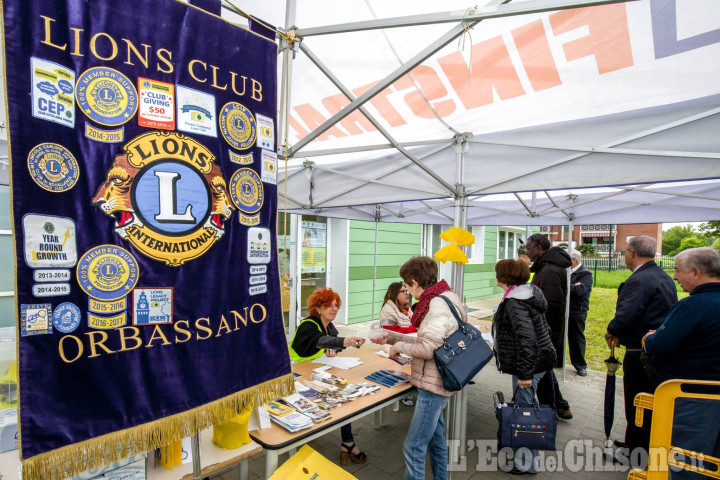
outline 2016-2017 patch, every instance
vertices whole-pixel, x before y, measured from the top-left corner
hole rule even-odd
[[[20,320],[21,326],[21,336],[26,336],[52,333],[52,308],[51,304],[21,304],[21,316]]]
[[[51,192],[62,192],[72,189],[77,182],[79,177],[79,169],[78,162],[69,150],[63,146],[52,143],[42,143],[34,147],[30,152],[28,156],[28,167],[31,177],[39,187]]]
[[[219,126],[222,134],[226,141],[234,148],[240,150],[248,149],[255,143],[256,137],[256,122],[252,112],[240,103],[234,102],[228,102],[221,111],[219,119]]]
[[[134,85],[125,75],[118,71],[107,67],[92,67],[81,74],[77,82],[75,92],[78,105],[83,112],[92,120],[102,125],[111,126],[121,125],[129,121],[136,114],[138,107],[138,96]]]
[[[240,168],[233,173],[230,180],[229,191],[233,202],[241,212],[248,214],[254,214],[260,210],[264,201],[264,191],[262,181],[256,172],[249,168]]]
[[[65,302],[56,307],[53,312],[53,324],[55,329],[63,333],[71,333],[79,326],[81,319],[81,309],[71,302]]]
[[[130,293],[137,283],[139,274],[139,268],[136,260],[130,252],[114,245],[101,245],[88,250],[81,258],[77,267],[77,280],[82,290],[91,297],[106,301],[118,299]]]
[[[115,233],[132,244],[144,255],[172,266],[179,266],[206,253],[225,233],[224,223],[231,217],[235,209],[227,194],[226,182],[212,152],[206,147],[194,139],[175,132],[157,131],[140,135],[124,145],[125,153],[116,156],[106,181],[99,186],[91,202],[109,216],[115,218]]]

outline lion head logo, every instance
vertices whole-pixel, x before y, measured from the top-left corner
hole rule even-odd
[[[98,207],[107,215],[115,218],[115,230],[122,238],[126,238],[131,227],[144,225],[134,209],[131,195],[133,185],[140,170],[129,163],[126,154],[116,155],[112,168],[107,172],[106,181],[100,185],[92,200],[92,204]],[[217,238],[222,237],[225,232],[224,224],[231,216],[235,209],[228,197],[226,182],[222,175],[220,168],[217,164],[213,164],[211,171],[202,175],[209,187],[211,202],[211,212],[204,224],[203,227],[213,230]]]

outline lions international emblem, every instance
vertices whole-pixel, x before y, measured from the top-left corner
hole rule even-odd
[[[219,166],[214,163],[215,157],[207,148],[192,138],[173,132],[158,131],[140,135],[125,145],[123,154],[117,155],[104,183],[100,187],[91,202],[107,215],[115,218],[115,232],[147,256],[171,266],[179,266],[206,253],[225,232],[224,225],[235,209],[229,199],[225,181]]]

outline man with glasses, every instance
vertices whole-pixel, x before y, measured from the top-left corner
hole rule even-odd
[[[636,448],[648,449],[650,436],[651,412],[646,411],[643,427],[635,427],[635,408],[633,404],[635,396],[641,392],[654,392],[655,386],[651,384],[640,357],[642,352],[641,340],[648,331],[655,330],[662,324],[670,310],[677,301],[677,290],[671,277],[658,266],[653,260],[656,253],[656,240],[648,236],[639,236],[629,239],[624,253],[626,266],[633,272],[627,280],[618,287],[618,294],[615,316],[608,325],[605,336],[608,346],[621,345],[627,347],[623,362],[623,378],[625,413],[627,424],[624,442],[615,440],[615,445],[630,448],[629,453]]]
[[[548,306],[545,316],[551,331],[551,340],[556,351],[556,366],[561,365],[565,352],[564,341],[565,311],[567,299],[567,287],[568,269],[571,265],[571,260],[567,252],[558,247],[551,247],[550,242],[546,236],[541,234],[535,234],[528,238],[525,245],[526,252],[532,263],[530,269],[534,274],[531,283],[537,286],[543,293],[547,301]],[[555,408],[559,418],[566,420],[572,419],[573,415],[568,402],[563,398],[558,382],[553,369],[539,381],[537,392],[539,403],[548,404]]]

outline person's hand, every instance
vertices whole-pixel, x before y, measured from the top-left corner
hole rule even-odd
[[[657,330],[649,330],[643,337],[642,336],[641,343],[643,350],[645,349],[645,345],[647,337],[657,332],[655,331]]]
[[[526,380],[522,380],[518,379],[517,384],[518,388],[521,389],[532,387],[532,380],[530,379]]]
[[[365,339],[361,337],[346,337],[343,342],[343,346],[346,347],[354,346],[354,347],[358,348],[364,344],[365,343]]]
[[[386,330],[379,334],[372,337],[370,339],[371,342],[376,344],[383,345],[387,343],[387,339],[389,334],[390,333]]]
[[[389,356],[391,358],[399,358],[400,354],[400,352],[396,349],[395,345],[394,345],[390,347]]]
[[[329,357],[335,357],[337,354],[336,350],[329,349],[325,351],[326,356]]]
[[[580,282],[577,282],[573,285],[575,286],[579,286],[583,283]]]
[[[612,348],[613,346],[618,347],[620,344],[619,339],[620,338],[613,335],[608,332],[606,332],[605,337],[605,339],[609,348]]]

